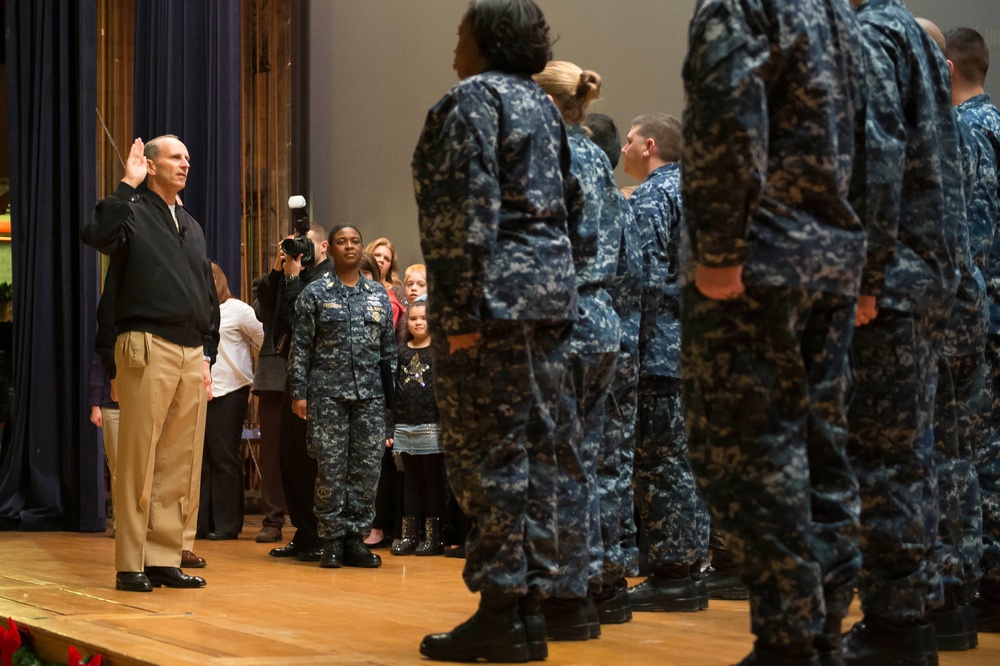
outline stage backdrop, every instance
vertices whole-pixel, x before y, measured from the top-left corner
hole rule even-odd
[[[79,242],[79,231],[104,193],[96,193],[95,114],[96,0],[37,0],[4,3],[7,69],[8,133],[10,138],[14,301],[14,399],[0,458],[0,529],[100,531],[104,529],[103,452],[98,448],[97,430],[89,423],[86,390],[88,365],[93,349],[98,293],[98,253]],[[227,271],[234,292],[239,290],[241,234],[240,120],[241,24],[240,0],[136,0],[134,135],[147,139],[162,134],[176,134],[186,143],[192,158],[191,179],[182,195],[185,205],[205,227],[209,256]]]
[[[187,186],[181,194],[184,205],[202,225],[205,231],[209,258],[218,263],[226,274],[234,296],[240,298],[241,224],[241,12],[239,0],[136,0],[134,135],[146,139],[165,134],[176,134],[185,144],[191,156],[191,167]]]
[[[103,494],[103,452],[99,450],[96,429],[89,423],[86,405],[87,372],[97,300],[96,254],[79,242],[79,231],[95,204],[95,9],[93,0],[38,0],[4,3],[8,120],[10,156],[14,303],[14,400],[4,431],[5,442],[0,468],[0,528],[30,530],[78,529],[88,531],[104,528],[103,508],[96,499]]]

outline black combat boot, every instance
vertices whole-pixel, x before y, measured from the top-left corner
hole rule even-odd
[[[730,550],[726,547],[720,537],[713,545],[711,562],[710,566],[705,572],[705,583],[707,594],[710,599],[731,600],[745,600],[749,598],[749,590],[746,584],[741,579],[739,570]]]
[[[610,583],[604,583],[601,590],[593,597],[598,613],[600,624],[618,624],[628,622],[631,618],[627,590],[627,583],[623,587],[617,581]]]
[[[1000,583],[983,579],[980,585],[980,589],[974,598],[972,605],[974,609],[976,627],[979,632],[990,633],[1000,633]]]
[[[363,537],[359,535],[350,535],[344,540],[343,553],[343,564],[350,567],[369,568],[376,568],[381,566],[382,562],[380,556],[372,553],[368,545],[364,543]]]
[[[592,637],[591,620],[588,616],[583,598],[573,598],[553,597],[542,601],[542,612],[545,617],[546,635],[549,640],[556,641],[567,641],[588,640]]]
[[[424,539],[420,541],[415,550],[416,556],[427,556],[442,555],[444,552],[444,543],[442,533],[441,519],[438,517],[428,517],[425,521],[425,526]]]
[[[541,610],[541,601],[540,596],[536,588],[531,588],[528,595],[519,600],[519,613],[525,628],[525,634],[531,660],[536,661],[546,660],[548,654],[547,647],[545,617]]]
[[[343,565],[343,559],[344,543],[342,539],[331,539],[325,541],[318,565],[322,568],[341,568]]]
[[[933,654],[936,658],[936,650],[933,644],[927,645],[928,641],[933,641],[933,625],[916,621],[906,622],[895,622],[880,618],[867,616],[856,624],[843,638],[844,662],[850,666],[928,666],[928,648],[934,649]]]
[[[636,612],[651,611],[682,612],[697,612],[700,608],[696,581],[690,576],[688,564],[673,564],[655,567],[653,573],[643,582],[628,590],[628,598],[631,609]]]
[[[446,633],[432,634],[425,637],[420,646],[420,653],[433,660],[465,662],[480,660],[490,662],[513,663],[527,662],[532,659],[519,609],[518,596],[490,595],[483,593],[477,612],[469,620]]]
[[[823,630],[815,639],[815,646],[820,666],[845,666],[843,652],[841,631],[842,627],[842,618],[828,616],[825,622]]]
[[[807,650],[795,651],[783,646],[769,645],[757,641],[752,652],[735,666],[816,666],[820,664],[815,653]]]

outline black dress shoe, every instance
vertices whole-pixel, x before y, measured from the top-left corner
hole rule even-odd
[[[323,546],[317,546],[309,549],[300,550],[296,557],[299,561],[308,562],[317,562],[321,559],[323,551]]]
[[[323,548],[319,563],[320,568],[341,568],[343,565],[343,557],[344,545],[342,540],[338,539],[333,539],[326,542]]]
[[[195,576],[190,576],[183,573],[180,568],[174,567],[146,566],[145,573],[149,581],[154,587],[158,587],[162,586],[176,588],[197,588],[204,587],[206,583],[205,579]]]
[[[239,533],[237,532],[210,532],[206,535],[208,540],[233,540],[238,539]]]
[[[376,568],[381,566],[382,562],[381,558],[378,554],[373,554],[360,536],[353,536],[347,538],[344,543],[343,564],[347,566],[365,568]]]
[[[141,572],[116,572],[116,589],[119,590],[133,592],[151,592],[153,587],[149,579],[145,573]]]
[[[277,547],[270,550],[269,555],[273,557],[282,558],[290,558],[297,557],[300,552],[307,549],[302,546],[293,539],[286,545],[282,547]]]

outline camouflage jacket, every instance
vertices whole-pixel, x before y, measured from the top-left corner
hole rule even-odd
[[[945,334],[943,352],[947,356],[967,355],[981,352],[985,347],[988,330],[988,313],[985,280],[971,248],[983,246],[983,239],[975,236],[986,231],[992,236],[992,225],[987,229],[975,228],[970,224],[974,217],[975,186],[982,162],[982,145],[970,126],[953,112],[956,117],[956,125],[962,169],[963,196],[966,206],[958,230],[958,240],[960,280]]]
[[[293,400],[323,398],[346,400],[365,400],[384,396],[383,376],[395,377],[396,344],[388,295],[382,285],[362,277],[354,288],[346,287],[333,271],[306,285],[295,303],[296,319],[289,358],[288,373]]]
[[[570,151],[560,112],[531,78],[489,71],[460,81],[429,112],[412,161],[423,253],[428,270],[432,322],[447,336],[478,332],[485,319],[526,320],[574,320],[576,311],[576,289],[571,246],[568,234],[568,216],[579,215],[584,203],[578,182],[570,173]]]
[[[857,18],[844,0],[699,0],[689,31],[689,49],[683,69],[687,100],[684,113],[683,194],[685,225],[685,280],[692,281],[696,262],[712,268],[743,265],[745,284],[801,287],[849,295],[857,293],[865,256],[866,232],[850,203],[850,180],[861,125],[854,121],[860,66]]]
[[[891,258],[883,276],[867,267],[862,292],[879,296],[879,306],[908,312],[943,314],[950,308],[958,283],[959,253],[958,230],[964,211],[958,143],[951,107],[950,73],[940,49],[916,22],[901,0],[868,0],[858,8],[865,55],[865,94],[866,112],[864,208],[872,250],[885,250]]]
[[[959,117],[971,127],[980,147],[980,160],[972,200],[968,208],[970,239],[974,260],[983,272],[986,281],[990,315],[990,332],[1000,331],[1000,244],[994,245],[1000,220],[1000,148],[1000,113],[985,93],[969,99],[956,107]]]
[[[620,352],[637,355],[639,347],[639,334],[641,315],[642,289],[644,274],[643,269],[642,238],[630,205],[623,195],[619,192],[616,201],[622,221],[620,232],[621,236],[615,276],[608,288],[615,310],[619,316],[621,327],[621,337]]]
[[[682,211],[680,192],[680,164],[671,163],[652,170],[628,200],[633,211],[642,241],[643,271],[641,317],[639,337],[640,377],[680,378],[680,315],[679,248]]]
[[[584,200],[582,214],[571,219],[569,234],[572,245],[576,279],[578,309],[570,347],[575,353],[595,353],[618,352],[621,334],[619,317],[612,306],[611,297],[607,290],[614,278],[621,240],[622,210],[618,201],[620,194],[615,183],[610,162],[605,153],[587,137],[579,125],[567,125],[566,129],[572,158],[570,171],[580,184]]]

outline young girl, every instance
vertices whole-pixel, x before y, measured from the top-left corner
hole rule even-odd
[[[400,454],[405,472],[403,534],[401,541],[391,549],[393,555],[438,555],[443,553],[442,520],[445,509],[445,491],[444,458],[439,442],[438,412],[433,389],[433,372],[425,300],[412,302],[406,312],[407,332],[398,349],[394,446],[395,452]],[[424,538],[418,542],[418,534],[422,521],[424,528]]]
[[[426,297],[427,291],[426,266],[423,264],[413,264],[407,268],[404,274],[404,292],[407,304],[411,304]]]

